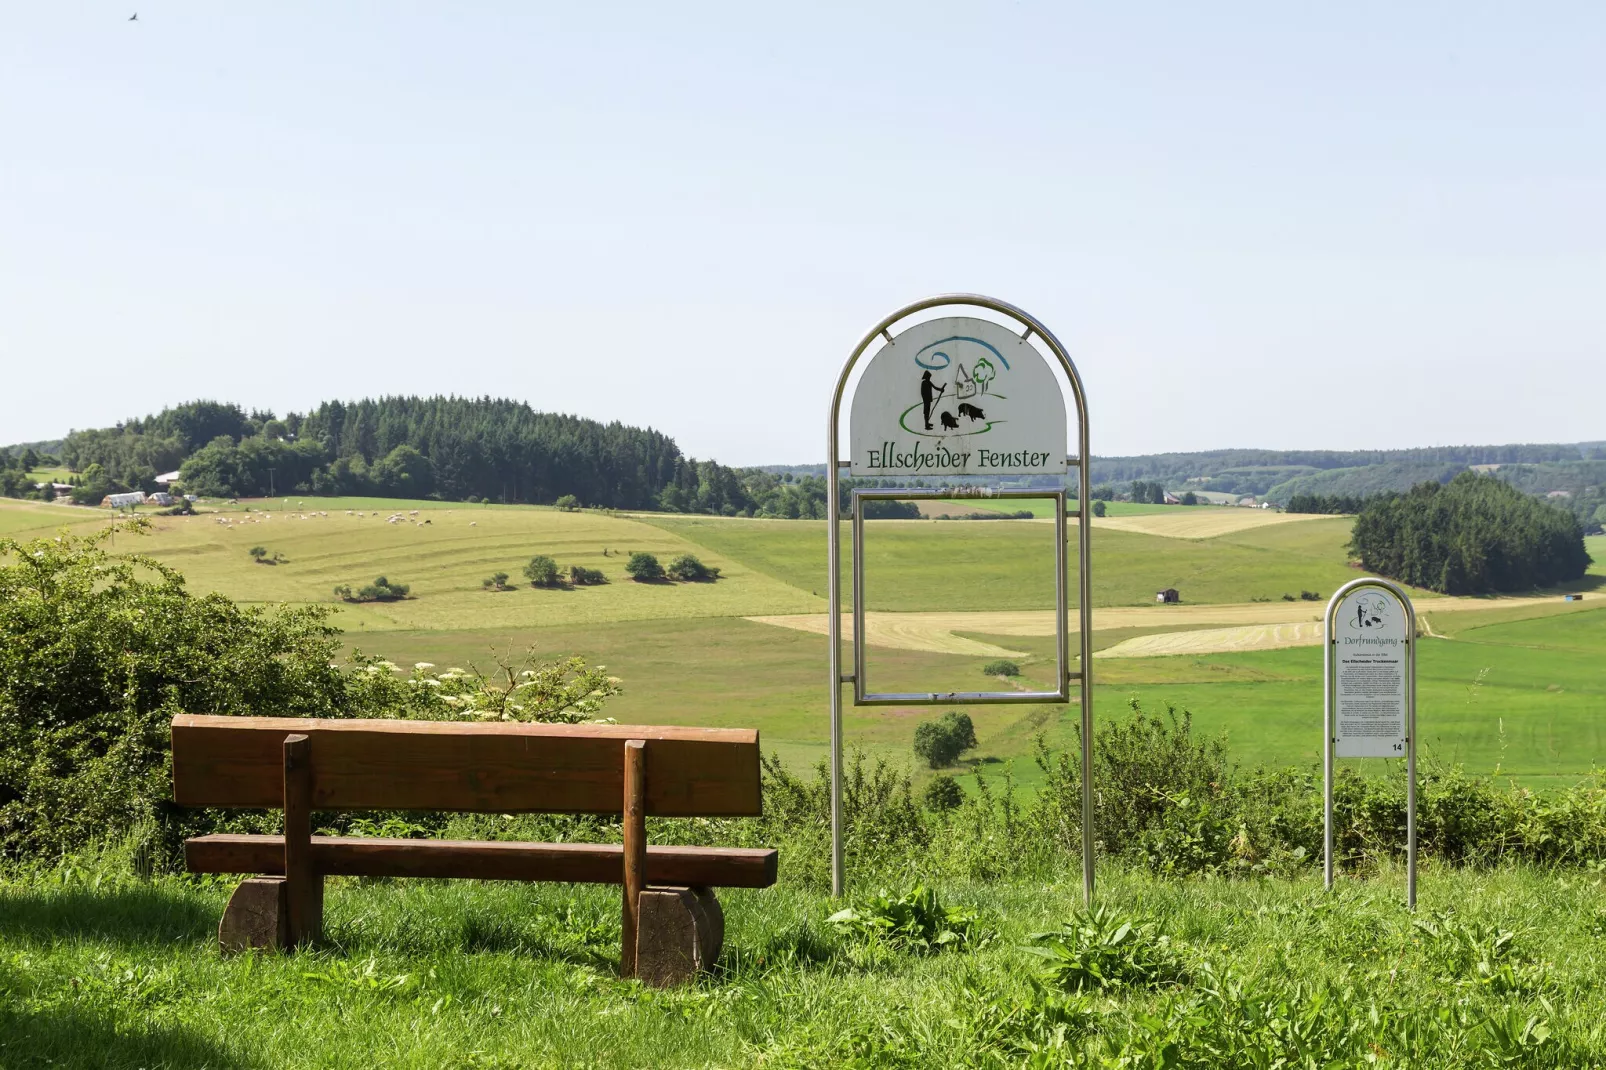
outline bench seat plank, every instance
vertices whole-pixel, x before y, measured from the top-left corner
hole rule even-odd
[[[372,877],[411,877],[622,884],[624,852],[619,844],[560,844],[498,841],[463,841],[312,836],[312,867],[321,874]],[[648,845],[646,855],[646,883],[661,885],[762,888],[772,886],[778,877],[776,850]],[[283,836],[215,834],[185,840],[186,868],[191,872],[281,875],[284,871],[284,840]]]

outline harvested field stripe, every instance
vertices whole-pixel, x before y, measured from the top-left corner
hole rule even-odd
[[[1094,658],[1123,658],[1205,654],[1277,649],[1290,647],[1320,645],[1323,634],[1322,621],[1271,625],[1249,626],[1164,633],[1135,637],[1095,653]]]

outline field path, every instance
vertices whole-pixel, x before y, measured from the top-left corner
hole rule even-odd
[[[1327,519],[1332,517],[1313,514],[1294,514],[1233,507],[1193,507],[1180,512],[1095,518],[1094,526],[1156,536],[1183,539],[1205,539],[1282,524]]]
[[[1326,602],[1280,602],[1094,608],[1093,629],[1164,628],[1169,625],[1188,626],[1196,630],[1157,633],[1128,639],[1099,653],[1099,657],[1140,657],[1272,649],[1321,643],[1320,619]],[[1020,652],[955,634],[959,632],[1001,636],[1053,636],[1055,614],[1049,610],[1021,611],[929,612],[904,613],[872,611],[866,613],[867,643],[882,647],[985,657],[1022,656]],[[1552,596],[1517,598],[1425,598],[1417,603],[1419,618],[1427,614],[1550,605],[1559,600]],[[824,635],[829,618],[824,613],[746,617],[753,622]],[[852,616],[844,613],[843,636],[852,638]],[[1202,625],[1222,625],[1217,628],[1198,628]]]

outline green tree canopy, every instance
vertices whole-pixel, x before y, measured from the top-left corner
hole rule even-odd
[[[1582,578],[1591,560],[1585,550],[1582,529],[1574,516],[1526,494],[1498,479],[1466,472],[1447,484],[1421,483],[1405,494],[1387,494],[1370,499],[1356,520],[1350,548],[1365,569],[1411,585],[1449,594],[1472,594],[1548,587]]]

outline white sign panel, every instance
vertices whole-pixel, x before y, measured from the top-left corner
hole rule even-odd
[[[1334,617],[1334,641],[1330,644],[1334,678],[1334,720],[1335,752],[1338,757],[1405,757],[1408,672],[1408,615],[1400,600],[1385,588],[1365,586],[1352,591],[1340,602]]]
[[[923,477],[939,475],[1063,474],[1067,467],[1067,417],[1060,384],[1040,352],[1008,328],[976,318],[950,317],[917,324],[898,335],[871,359],[854,393],[850,419],[850,470],[854,476]]]

